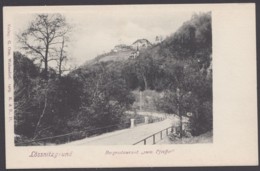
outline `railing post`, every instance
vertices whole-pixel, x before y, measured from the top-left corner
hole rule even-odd
[[[146,139],[144,139],[144,145],[146,145]]]
[[[160,131],[160,136],[162,141],[162,131]]]
[[[153,134],[153,144],[155,144],[155,134]]]
[[[148,120],[149,122],[148,117],[148,116],[143,117],[145,118],[145,124],[148,124]]]
[[[176,134],[176,127],[173,128],[173,133]]]
[[[135,126],[135,122],[134,124],[135,119],[131,119],[131,128],[134,128]]]
[[[166,128],[166,134],[168,137],[168,128]]]

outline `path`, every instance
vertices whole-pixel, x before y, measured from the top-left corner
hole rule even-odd
[[[153,134],[166,128],[171,126],[171,125],[176,123],[176,120],[172,119],[165,119],[164,121],[138,126],[134,128],[125,129],[108,133],[103,134],[95,137],[87,138],[69,143],[63,145],[131,145]]]

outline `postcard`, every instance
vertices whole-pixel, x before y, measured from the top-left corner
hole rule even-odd
[[[146,167],[205,166],[219,166],[258,165],[256,53],[256,38],[255,5],[251,3],[241,4],[212,4],[112,5],[60,6],[4,7],[4,59],[6,150],[6,168],[77,168]]]

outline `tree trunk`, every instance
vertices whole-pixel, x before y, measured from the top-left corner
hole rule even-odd
[[[145,86],[145,90],[149,89],[148,88],[148,85],[146,77],[145,77],[143,73],[142,75],[144,82]]]
[[[37,136],[38,128],[40,125],[42,119],[45,113],[47,107],[48,93],[48,84],[47,86],[44,99],[44,107],[41,115],[37,123],[34,133],[34,138],[33,138],[34,140]]]
[[[64,42],[64,37],[63,39],[61,49],[60,55],[59,66],[59,78],[61,78],[62,72],[62,64],[64,57],[63,56]]]
[[[44,62],[44,71],[43,75],[46,80],[48,79],[48,54],[49,46],[47,43],[46,48]]]
[[[139,103],[140,107],[140,111],[142,111],[142,91],[140,89],[139,93],[140,97]]]
[[[181,139],[183,135],[183,131],[182,128],[183,127],[182,124],[183,126],[182,119],[182,115],[179,114],[180,120],[180,137]]]
[[[43,75],[45,79],[48,79],[48,62],[45,57],[44,64],[44,70]]]
[[[62,63],[62,59],[60,59],[59,64],[59,71],[58,75],[59,73],[59,78],[61,78],[62,71],[61,68]]]
[[[179,116],[180,120],[180,138],[182,138],[183,134],[182,127],[183,123],[182,125],[182,114],[180,112],[180,89],[178,88],[176,88],[177,102],[177,115]]]

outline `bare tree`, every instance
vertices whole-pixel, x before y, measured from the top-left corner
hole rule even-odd
[[[66,66],[68,59],[68,55],[66,49],[67,45],[65,44],[68,39],[68,38],[64,36],[62,39],[62,41],[61,45],[57,51],[56,50],[57,56],[57,60],[56,58],[57,66],[57,70],[59,77],[60,78],[65,71],[69,71],[71,69],[67,67]]]
[[[34,138],[36,138],[41,130],[39,130],[42,124],[42,118],[44,118],[49,101],[48,102],[49,81],[48,76],[49,78],[49,61],[56,61],[61,58],[61,64],[65,58],[63,54],[64,52],[64,38],[66,38],[71,28],[66,21],[65,17],[60,14],[40,14],[36,15],[34,19],[29,25],[21,34],[17,35],[18,40],[22,46],[24,50],[36,59],[40,61],[40,64],[43,63],[43,70],[42,74],[46,81],[44,91],[43,93],[44,97],[44,106],[41,114],[36,125],[34,132]],[[61,51],[61,56],[57,55],[57,51]]]
[[[61,43],[62,45],[64,36],[68,33],[71,27],[67,24],[65,17],[60,14],[41,14],[36,16],[34,20],[30,23],[29,27],[23,32],[16,37],[18,37],[18,41],[23,45],[23,49],[27,51],[29,53],[35,56],[42,62],[44,63],[44,67],[43,74],[44,78],[48,79],[48,62],[52,60],[56,60],[55,56],[55,52]]]

